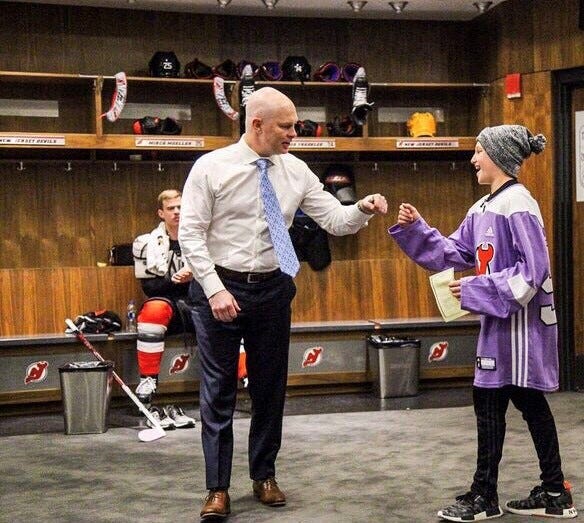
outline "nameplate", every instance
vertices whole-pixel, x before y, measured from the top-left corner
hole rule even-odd
[[[205,146],[205,142],[204,138],[191,138],[187,139],[171,138],[151,138],[135,137],[135,146],[137,147],[180,148],[202,148]]]
[[[39,136],[29,135],[25,136],[20,135],[16,136],[0,136],[0,145],[16,145],[39,146],[63,146],[67,144],[64,136]]]
[[[306,139],[293,139],[290,145],[290,149],[315,149],[332,148],[336,148],[336,141],[333,139],[318,139],[314,140]]]
[[[459,148],[459,141],[457,140],[424,139],[398,139],[396,142],[396,147],[399,149],[428,148],[442,149],[443,148]]]

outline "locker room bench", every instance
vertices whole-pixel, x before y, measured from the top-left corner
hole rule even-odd
[[[316,391],[333,393],[370,389],[372,382],[369,367],[366,336],[377,331],[398,337],[410,336],[421,340],[420,365],[420,383],[437,383],[443,380],[467,380],[473,375],[475,346],[479,325],[478,318],[467,316],[447,324],[440,318],[383,319],[350,321],[302,322],[292,324],[288,383],[291,394]],[[58,368],[66,362],[92,360],[94,356],[72,336],[64,333],[41,334],[0,337],[0,364],[3,370],[0,380],[0,412],[42,410],[60,408],[60,386]],[[182,335],[168,337],[162,365],[159,392],[170,397],[191,397],[198,389],[199,368],[196,347],[186,346]],[[136,333],[119,332],[112,335],[87,335],[89,339],[105,358],[113,361],[117,372],[127,384],[133,387],[137,381],[135,350]],[[444,361],[428,362],[428,354],[434,345],[447,341],[450,355]],[[124,400],[124,393],[114,386],[112,400]]]

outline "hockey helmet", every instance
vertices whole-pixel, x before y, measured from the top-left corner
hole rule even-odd
[[[298,81],[302,82],[310,80],[311,76],[311,67],[307,59],[303,56],[289,56],[283,61],[282,68],[283,75],[282,79],[288,81]]]
[[[180,63],[177,57],[173,51],[157,51],[152,57],[149,63],[150,75],[154,77],[178,77],[180,72]]]
[[[332,164],[325,171],[323,180],[324,188],[339,200],[344,205],[351,205],[357,202],[357,198],[355,190],[354,177],[353,171],[351,167],[343,164]]]
[[[436,135],[436,121],[434,115],[429,112],[414,112],[407,121],[407,126],[410,136],[417,138],[418,137],[432,137]]]

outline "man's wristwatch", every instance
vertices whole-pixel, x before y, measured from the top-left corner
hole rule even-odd
[[[359,211],[365,214],[369,215],[373,215],[375,213],[370,211],[369,211],[362,207],[362,200],[359,200],[357,203],[357,207]]]

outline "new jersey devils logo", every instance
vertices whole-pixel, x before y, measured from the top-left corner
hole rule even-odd
[[[477,246],[475,255],[476,259],[476,275],[485,275],[490,274],[491,271],[489,263],[494,259],[495,251],[494,247],[491,243],[485,242],[478,246]]]
[[[174,357],[171,362],[169,373],[170,375],[179,374],[184,372],[189,368],[190,354],[181,354]]]
[[[39,361],[29,365],[27,368],[24,380],[24,383],[27,384],[34,383],[42,381],[46,378],[47,374],[47,370],[49,365],[47,361]]]
[[[313,347],[308,349],[304,352],[302,364],[302,368],[304,368],[318,365],[321,361],[322,356],[324,349],[320,347]]]
[[[441,341],[433,344],[429,349],[428,362],[440,361],[444,360],[447,356],[449,343],[446,341]]]

